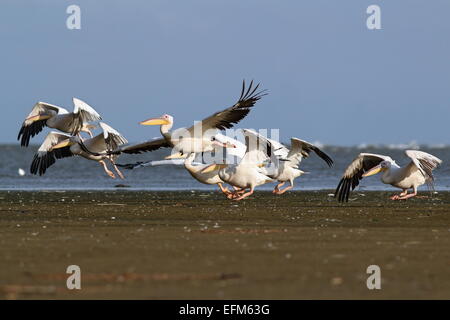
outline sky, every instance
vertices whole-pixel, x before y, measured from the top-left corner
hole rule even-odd
[[[2,0],[0,14],[0,77],[2,121],[0,143],[15,143],[22,122],[38,100],[72,109],[72,97],[77,97],[87,102],[101,114],[106,122],[126,136],[129,141],[138,142],[160,135],[157,127],[139,126],[138,121],[168,113],[175,117],[175,127],[187,126],[235,103],[240,93],[242,79],[253,80],[269,91],[269,95],[261,99],[239,128],[279,128],[281,140],[287,141],[291,136],[332,145],[396,144],[414,141],[425,144],[450,144],[449,124],[450,112],[450,0],[399,0],[393,1],[365,0],[125,0]],[[81,8],[81,30],[71,30],[66,27],[67,7],[74,4]],[[365,22],[369,16],[366,11],[369,5],[378,5],[381,10],[381,30],[369,30]],[[38,145],[45,139],[44,133],[32,140]]]

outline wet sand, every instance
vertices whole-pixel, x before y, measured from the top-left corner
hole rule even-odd
[[[278,197],[266,192],[258,192],[251,199],[232,203],[216,192],[0,192],[0,298],[5,299],[221,299],[371,299],[390,298],[450,299],[450,192],[442,192],[430,198],[413,199],[394,203],[387,198],[391,193],[381,192],[354,193],[350,204],[340,205],[326,192],[292,192]],[[382,290],[368,290],[366,286],[366,268],[373,264],[381,266]],[[80,265],[82,290],[69,291],[66,287],[66,268],[70,265]]]

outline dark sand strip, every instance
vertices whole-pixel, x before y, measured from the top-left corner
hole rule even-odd
[[[325,192],[291,192],[279,197],[262,191],[250,199],[240,202],[231,202],[214,192],[116,192],[0,192],[0,298],[16,299],[31,298],[49,299],[110,298],[139,299],[239,299],[384,298],[450,298],[450,193],[443,192],[431,197],[398,202],[387,200],[389,193],[373,192],[355,193],[347,206],[339,204]],[[82,291],[69,291],[66,287],[66,267],[73,264],[80,265],[82,272]],[[382,289],[369,291],[366,286],[366,267],[372,264],[380,265],[382,272]]]

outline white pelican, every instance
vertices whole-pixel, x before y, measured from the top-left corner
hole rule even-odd
[[[425,152],[412,150],[405,150],[406,156],[410,158],[412,162],[401,168],[393,159],[388,156],[366,153],[360,153],[347,168],[335,192],[335,196],[341,202],[348,201],[350,190],[354,190],[356,186],[358,186],[361,179],[375,174],[379,172],[383,172],[381,179],[383,183],[392,185],[403,190],[399,195],[395,195],[390,198],[393,200],[401,200],[410,198],[416,196],[418,187],[426,183],[431,187],[433,187],[434,178],[432,172],[436,168],[443,162],[443,161],[432,155]],[[408,194],[408,189],[413,189],[412,193]]]
[[[208,172],[201,172],[211,164],[206,164],[194,162],[197,154],[195,153],[190,153],[179,156],[186,159],[183,160],[166,160],[158,161],[138,162],[134,164],[117,165],[131,170],[142,167],[153,166],[166,165],[170,164],[175,165],[184,165],[185,168],[195,180],[203,184],[213,185],[217,185],[222,192],[227,196],[231,196],[231,192],[227,188],[223,186],[224,182],[219,176],[219,169]],[[233,155],[242,158],[245,153],[246,147],[240,142],[219,134],[215,136],[217,141],[224,143],[229,142],[236,146],[236,148],[230,149],[228,152],[229,155]]]
[[[118,148],[121,145],[127,143],[127,140],[118,132],[106,124],[100,121],[100,126],[104,132],[92,138],[84,140],[77,136],[72,136],[56,132],[50,132],[39,149],[33,160],[30,171],[33,174],[37,174],[41,175],[45,174],[46,170],[55,163],[57,159],[75,156],[80,156],[86,159],[99,162],[103,167],[105,171],[111,178],[115,178],[114,173],[109,170],[104,160],[108,159],[112,164],[118,175],[123,179],[124,177],[115,164],[117,156],[104,154],[102,155],[94,155],[89,151],[101,153]]]
[[[253,194],[255,187],[274,181],[271,178],[263,174],[263,169],[261,168],[261,164],[271,158],[273,155],[271,143],[265,138],[250,130],[244,129],[243,131],[245,138],[247,150],[244,156],[237,165],[221,164],[211,164],[201,171],[207,173],[215,170],[219,170],[219,176],[221,180],[233,186],[240,188],[233,200],[241,200]]]
[[[91,107],[86,103],[76,98],[73,98],[74,108],[73,112],[69,113],[66,109],[43,102],[36,103],[31,112],[23,123],[17,139],[21,141],[21,146],[28,147],[30,139],[42,131],[45,126],[73,135],[77,135],[81,132],[86,132],[92,137],[91,129],[97,128],[95,126],[88,124],[88,122],[101,120],[101,116]]]
[[[219,189],[226,195],[230,195],[230,191],[227,188],[223,186],[224,182],[218,175],[218,171],[219,169],[205,173],[201,172],[211,164],[206,164],[194,162],[197,154],[191,153],[182,155],[185,159],[179,160],[181,159],[160,160],[144,162],[139,162],[132,164],[117,164],[117,166],[132,170],[138,168],[151,166],[170,165],[183,165],[193,178],[199,182],[203,184],[214,185],[218,185]]]
[[[253,87],[253,80],[247,90],[244,80],[240,98],[237,103],[226,109],[216,113],[209,117],[201,121],[196,123],[190,128],[182,128],[170,131],[173,125],[173,117],[166,114],[158,118],[154,118],[141,122],[142,125],[160,125],[163,138],[121,148],[118,152],[133,154],[149,151],[153,151],[163,147],[173,147],[173,155],[166,159],[177,158],[181,155],[189,153],[197,153],[213,151],[215,147],[219,146],[224,147],[235,147],[229,143],[222,143],[215,140],[215,136],[219,130],[224,130],[232,127],[246,116],[254,105],[262,96],[266,95],[265,90],[257,92],[259,84]]]
[[[329,167],[332,167],[333,161],[329,156],[317,147],[310,143],[300,139],[293,137],[291,139],[291,146],[290,150],[282,144],[274,140],[268,139],[271,143],[276,157],[276,162],[265,168],[264,173],[271,178],[279,182],[272,192],[279,195],[293,188],[295,179],[305,173],[298,168],[303,158],[308,158],[311,152],[313,151],[326,162]],[[283,189],[280,189],[287,181],[291,184]]]

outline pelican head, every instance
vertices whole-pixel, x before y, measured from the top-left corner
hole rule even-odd
[[[377,173],[386,171],[390,169],[392,164],[390,161],[382,161],[380,164],[372,168],[361,176],[366,177],[368,177],[377,174]]]
[[[165,114],[158,118],[153,118],[140,122],[141,125],[171,125],[169,126],[173,125],[173,117],[167,114]]]

